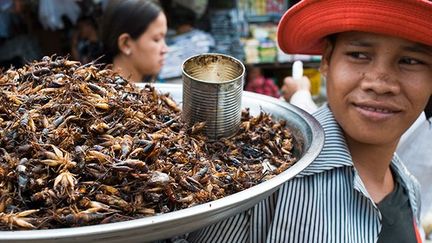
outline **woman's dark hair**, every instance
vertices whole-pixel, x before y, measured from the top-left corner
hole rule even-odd
[[[100,39],[103,45],[104,53],[103,62],[108,63],[112,63],[113,59],[119,52],[117,41],[118,37],[124,33],[130,34],[131,38],[136,39],[147,30],[148,26],[156,19],[162,10],[160,6],[157,2],[150,0],[110,0],[108,3],[106,8],[101,17],[100,30]]]

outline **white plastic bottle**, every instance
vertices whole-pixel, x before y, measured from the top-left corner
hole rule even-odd
[[[290,103],[297,106],[301,108],[309,113],[313,113],[317,108],[317,107],[313,100],[309,88],[310,90],[310,83],[305,83],[309,80],[303,78],[303,62],[299,60],[293,63],[292,70],[292,76],[295,82],[299,85],[300,89],[297,91],[291,96]]]
[[[303,62],[299,60],[298,60],[294,62],[292,66],[292,75],[293,79],[297,81],[301,79],[303,76]]]

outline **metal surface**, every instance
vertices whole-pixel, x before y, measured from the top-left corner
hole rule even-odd
[[[227,55],[212,53],[195,55],[191,57],[184,62],[182,67],[183,91],[183,111],[182,118],[190,126],[198,122],[206,121],[205,133],[210,140],[216,140],[223,137],[229,137],[233,135],[238,131],[241,121],[241,104],[245,67],[239,60]]]
[[[245,210],[262,200],[276,190],[279,186],[299,173],[313,161],[321,150],[324,142],[324,134],[322,128],[314,118],[302,110],[273,98],[248,92],[243,92],[243,107],[249,107],[252,114],[257,115],[261,110],[273,114],[274,118],[287,120],[288,124],[292,129],[297,140],[303,141],[303,146],[299,155],[301,159],[291,167],[282,173],[267,181],[248,189],[214,201],[173,212],[129,221],[99,225],[60,229],[24,231],[10,231],[0,232],[0,241],[9,242],[107,242],[145,242],[168,238],[195,230]],[[157,88],[164,93],[169,92],[176,101],[180,102],[182,95],[182,85],[156,84]]]

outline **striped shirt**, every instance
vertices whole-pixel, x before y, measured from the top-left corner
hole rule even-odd
[[[250,242],[254,243],[273,242],[291,242],[295,243],[304,242],[365,243],[376,242],[381,228],[381,215],[376,204],[372,200],[354,166],[343,135],[328,106],[324,106],[314,114],[318,121],[322,124],[326,139],[323,149],[318,157],[304,170],[294,178],[284,183],[278,191],[252,208],[225,220],[189,234],[188,241],[197,243],[210,242],[214,243],[219,242]],[[399,177],[403,187],[407,189],[412,211],[418,227],[420,214],[419,185],[416,180],[405,168],[396,154],[391,163],[394,174]]]

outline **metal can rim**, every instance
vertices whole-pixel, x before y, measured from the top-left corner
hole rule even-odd
[[[205,83],[214,84],[224,84],[232,82],[236,80],[241,77],[244,77],[245,73],[245,69],[246,71],[244,64],[238,59],[232,56],[220,53],[202,53],[200,54],[194,55],[187,58],[182,64],[182,73],[190,79],[201,82]],[[188,74],[185,70],[185,64],[190,60],[195,58],[199,56],[203,56],[204,55],[222,56],[230,59],[232,59],[236,62],[242,67],[242,71],[241,74],[234,78],[229,80],[226,80],[218,82],[217,83],[200,79],[195,78]]]

